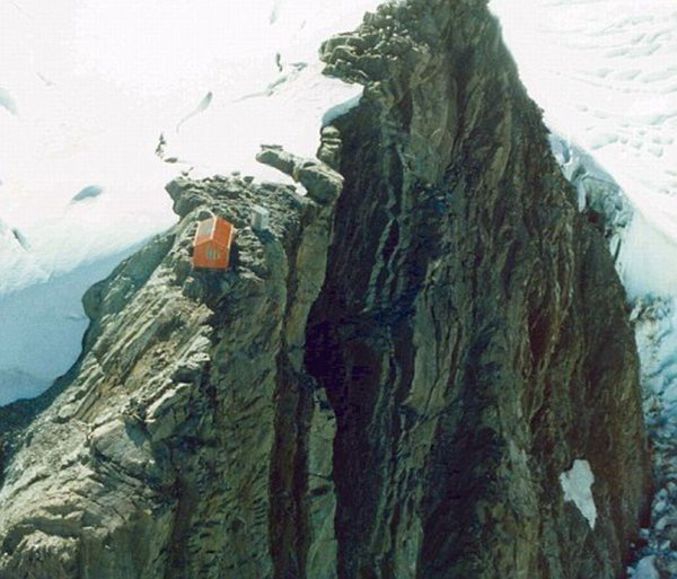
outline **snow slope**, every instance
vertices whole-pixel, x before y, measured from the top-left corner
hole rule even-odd
[[[544,110],[546,123],[555,131],[591,151],[627,194],[639,215],[631,229],[621,260],[624,281],[632,297],[651,292],[669,294],[677,290],[677,134],[677,6],[673,0],[522,0],[492,0],[491,7],[501,20],[507,42],[518,63],[520,74],[532,97]]]
[[[0,404],[36,390],[33,381],[17,378],[17,384],[33,384],[30,388],[10,385],[16,377],[38,374],[43,385],[75,361],[83,324],[64,324],[54,315],[34,324],[31,300],[11,297],[41,283],[40,304],[51,311],[68,311],[84,287],[106,273],[95,264],[112,266],[106,258],[128,252],[130,247],[173,224],[175,218],[163,185],[181,170],[197,176],[238,170],[261,179],[285,180],[284,175],[254,162],[261,143],[279,143],[299,155],[315,155],[323,114],[357,102],[362,88],[322,77],[317,51],[322,40],[338,32],[355,28],[365,11],[379,4],[378,0],[171,0],[115,0],[0,0],[0,197],[0,353],[0,377]],[[48,289],[72,271],[84,285],[69,285],[73,294]],[[37,369],[38,360],[53,359],[49,367]],[[7,323],[11,303],[14,324]],[[163,145],[156,155],[161,133]]]
[[[671,521],[677,521],[677,3],[670,0],[519,0],[492,0],[491,6],[503,25],[506,41],[515,56],[521,76],[532,97],[544,109],[545,122],[565,140],[589,150],[620,187],[631,206],[631,219],[625,219],[610,240],[612,252],[620,239],[617,267],[634,307],[633,316],[642,366],[642,380],[645,390],[645,409],[653,444],[659,490],[654,502],[652,528],[642,532],[647,542],[641,563],[632,572],[638,577],[658,577],[657,568],[665,576],[677,577],[677,555],[669,541]],[[598,168],[591,168],[591,175],[606,179]]]
[[[81,304],[81,296],[92,284],[93,280],[103,279],[133,247],[121,254],[115,254],[98,260],[55,278],[46,283],[37,283],[0,299],[1,335],[11,337],[4,340],[0,352],[0,405],[9,403],[19,395],[24,397],[36,395],[48,387],[55,377],[65,373],[81,351],[81,337],[88,323]]]

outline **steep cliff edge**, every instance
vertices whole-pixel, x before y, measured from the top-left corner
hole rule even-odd
[[[482,2],[410,2],[367,21],[359,34],[335,38],[324,46],[331,72],[367,83],[367,103],[336,124],[344,137],[340,171],[347,179],[339,205],[327,281],[310,320],[308,365],[326,390],[337,417],[334,466],[338,511],[339,568],[349,577],[377,568],[380,575],[401,576],[415,566],[422,577],[495,577],[502,576],[611,577],[621,572],[619,563],[636,522],[648,481],[638,383],[638,364],[621,289],[602,238],[576,211],[576,198],[552,158],[538,109],[529,101],[504,50],[496,23],[487,17]],[[593,531],[573,505],[562,501],[560,478],[576,459],[589,461],[595,480],[592,489],[598,516]]]
[[[67,388],[26,430],[14,436],[19,449],[6,467],[2,491],[0,577],[90,577],[94,578],[209,577],[270,577],[273,562],[269,553],[269,512],[284,501],[272,503],[279,490],[275,487],[278,423],[286,417],[277,401],[289,381],[303,385],[302,355],[307,312],[322,285],[334,198],[341,188],[341,178],[326,167],[313,163],[297,170],[302,183],[310,172],[309,198],[298,197],[289,186],[255,186],[237,178],[216,178],[200,182],[177,180],[167,186],[182,222],[121,265],[107,280],[90,289],[84,300],[92,322],[84,341],[85,351]],[[238,227],[236,263],[229,273],[191,270],[189,250],[196,222],[208,209],[226,217]],[[268,232],[256,233],[247,225],[252,204],[262,202],[271,210],[271,226]],[[278,159],[284,153],[271,149],[266,154]],[[317,192],[327,204],[312,201]]]
[[[328,577],[612,577],[618,575],[648,494],[648,470],[638,383],[638,363],[621,288],[602,236],[576,210],[576,197],[552,158],[538,109],[528,100],[484,2],[476,0],[412,0],[368,16],[359,31],[329,40],[322,49],[330,73],[366,85],[363,102],[323,130],[322,163],[298,159],[276,148],[264,148],[259,159],[295,177],[309,193],[302,198],[288,186],[253,183],[239,177],[173,181],[168,187],[181,223],[124,263],[84,298],[91,323],[78,364],[34,418],[8,409],[18,427],[7,434],[3,484],[0,490],[0,576],[9,578]],[[196,221],[209,209],[225,216],[239,228],[233,269],[224,274],[190,269],[190,242]],[[271,231],[257,234],[247,224],[253,203],[265,205],[272,213]],[[566,475],[585,463],[595,479],[590,488]]]

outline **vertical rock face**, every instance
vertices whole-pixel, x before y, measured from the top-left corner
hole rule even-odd
[[[295,177],[309,193],[303,198],[286,186],[219,178],[196,182],[181,178],[168,186],[181,223],[126,262],[84,298],[91,323],[78,364],[54,390],[38,402],[2,410],[5,450],[0,498],[0,578],[203,578],[612,577],[617,575],[640,516],[648,481],[635,348],[620,286],[602,236],[576,210],[575,192],[566,184],[551,155],[538,111],[524,93],[495,23],[480,0],[413,0],[384,7],[356,32],[329,40],[323,48],[329,72],[366,85],[362,104],[324,129],[319,162],[299,159],[275,147],[266,147],[258,159]],[[191,270],[190,245],[195,223],[210,209],[238,227],[233,269],[225,273]],[[254,203],[271,210],[271,230],[257,233],[247,225]]]
[[[551,157],[539,113],[518,82],[516,71],[482,2],[428,1],[383,10],[355,33],[326,42],[324,52],[331,73],[366,84],[366,96],[361,107],[336,123],[343,137],[340,171],[347,179],[338,207],[326,284],[309,320],[308,364],[326,392],[337,417],[334,465],[337,505],[338,569],[347,577],[611,577],[621,572],[620,562],[637,521],[648,482],[638,387],[638,362],[624,307],[624,296],[601,236],[576,213],[576,199]],[[589,461],[594,478],[591,491],[598,516],[593,530],[574,502],[564,501],[559,477],[578,459]]]
[[[332,439],[329,411],[320,409],[321,395],[308,386],[302,361],[307,313],[320,290],[324,277],[333,203],[341,187],[341,176],[315,161],[297,167],[298,159],[286,158],[303,181],[310,171],[314,180],[304,199],[287,186],[249,184],[239,179],[216,178],[198,182],[180,179],[167,186],[182,222],[121,265],[108,279],[89,290],[84,301],[92,322],[84,341],[85,350],[64,391],[47,395],[55,398],[30,425],[6,437],[6,460],[0,498],[0,577],[123,579],[177,577],[271,577],[277,564],[297,564],[296,545],[287,535],[307,517],[300,505],[300,439],[312,431]],[[239,229],[233,267],[228,272],[191,269],[190,248],[197,220],[207,216],[207,209],[228,219]],[[252,205],[263,203],[271,213],[270,230],[255,233],[248,224]],[[15,426],[25,420],[21,405],[3,411]],[[317,470],[329,479],[330,465],[318,465]],[[265,160],[282,156],[282,151],[268,151]]]

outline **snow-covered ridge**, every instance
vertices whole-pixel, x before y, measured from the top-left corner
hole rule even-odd
[[[83,282],[88,286],[107,273],[96,266],[171,225],[176,219],[163,186],[182,170],[195,177],[238,170],[261,179],[283,180],[282,174],[256,163],[254,158],[262,143],[277,143],[302,156],[315,156],[324,114],[336,114],[358,102],[362,88],[322,76],[317,52],[322,41],[336,33],[356,28],[366,10],[374,9],[380,1],[236,0],[117,1],[109,3],[92,0],[0,0],[0,226],[0,312],[12,295],[36,285],[57,283],[71,272],[98,272]],[[56,368],[68,367],[76,357],[83,326],[75,324],[65,333],[62,321],[53,316],[51,325],[41,325],[39,338],[35,327],[0,324],[0,351],[16,352],[16,331],[33,343],[33,358],[54,360],[53,368],[39,379],[45,383],[56,377]],[[0,371],[10,378],[0,381],[0,404],[23,394],[22,389],[7,392],[13,376],[35,373],[25,356],[15,356],[15,362],[0,356]],[[69,309],[81,296],[42,291],[50,311]],[[29,319],[31,304],[15,299],[16,317]]]

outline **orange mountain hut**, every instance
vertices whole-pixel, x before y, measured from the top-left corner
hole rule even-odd
[[[219,217],[211,217],[202,221],[198,225],[193,244],[193,254],[192,263],[195,268],[222,269],[227,269],[229,265],[232,242],[235,230],[232,224]]]

